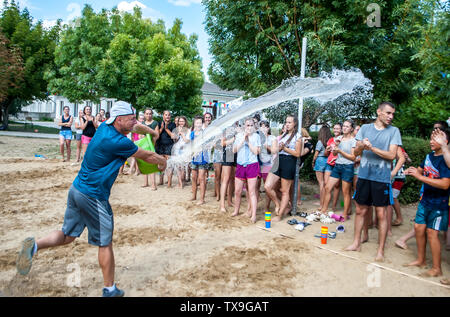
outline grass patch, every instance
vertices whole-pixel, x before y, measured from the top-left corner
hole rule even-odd
[[[7,131],[22,132],[26,132],[35,133],[35,130],[38,130],[38,133],[55,134],[59,134],[60,129],[56,128],[42,126],[38,126],[29,124],[18,123],[16,122],[12,122],[8,124],[8,128]]]

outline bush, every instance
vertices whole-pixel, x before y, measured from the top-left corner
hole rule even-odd
[[[431,152],[428,140],[412,137],[402,137],[403,146],[412,161],[411,165],[405,164],[405,169],[411,166],[418,167],[425,158],[427,154]],[[420,196],[419,195],[422,183],[412,177],[407,176],[405,184],[399,197],[400,204],[410,204],[419,201]],[[315,173],[312,167],[312,163],[313,155],[310,155],[306,160],[303,167],[300,171],[300,177],[301,181],[316,181]],[[317,143],[318,133],[316,132],[309,133],[313,140],[314,148]]]
[[[411,166],[418,167],[422,162],[425,158],[427,154],[431,152],[429,144],[429,140],[427,140],[411,137],[402,137],[403,146],[412,161],[411,165],[405,164],[405,169]],[[420,195],[420,189],[422,185],[422,182],[420,182],[416,179],[410,176],[407,176],[405,184],[398,199],[403,204],[408,204],[413,203],[419,201]]]
[[[306,161],[304,163],[303,167],[300,171],[300,180],[303,181],[317,181],[315,173],[312,166],[312,162],[314,155],[315,150],[314,150],[318,140],[318,132],[310,132],[310,136],[312,137],[312,142],[314,147],[313,149],[313,153],[307,157]]]

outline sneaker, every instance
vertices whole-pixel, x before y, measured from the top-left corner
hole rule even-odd
[[[124,295],[124,291],[119,289],[116,286],[113,291],[109,291],[105,288],[103,288],[103,297],[123,297]]]
[[[31,269],[32,263],[32,257],[34,254],[35,239],[31,237],[29,237],[24,240],[22,244],[22,248],[18,255],[16,263],[16,267],[18,272],[22,275],[27,275]]]

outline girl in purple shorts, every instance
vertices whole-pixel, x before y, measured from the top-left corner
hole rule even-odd
[[[246,119],[243,133],[239,133],[236,137],[233,147],[233,152],[237,154],[235,181],[235,209],[232,216],[237,216],[239,213],[241,199],[241,195],[245,181],[246,182],[249,195],[249,201],[251,214],[248,214],[254,224],[256,221],[257,197],[257,182],[260,169],[258,161],[258,156],[261,150],[261,143],[259,135],[255,133],[254,123],[252,118]]]

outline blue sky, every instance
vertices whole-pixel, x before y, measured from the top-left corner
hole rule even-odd
[[[58,18],[64,21],[69,21],[81,15],[81,11],[85,4],[90,4],[96,12],[100,11],[102,8],[111,9],[116,6],[120,9],[126,11],[131,11],[134,6],[140,6],[143,12],[144,17],[150,18],[154,21],[160,18],[165,22],[167,28],[170,28],[176,18],[180,18],[183,22],[182,32],[188,36],[194,33],[198,35],[198,39],[197,44],[203,65],[203,71],[208,81],[207,68],[211,60],[208,50],[208,36],[204,30],[205,12],[200,0],[115,0],[15,0],[20,4],[21,10],[26,6],[34,19],[43,21],[45,26],[52,26]],[[0,8],[4,0],[0,0]]]

